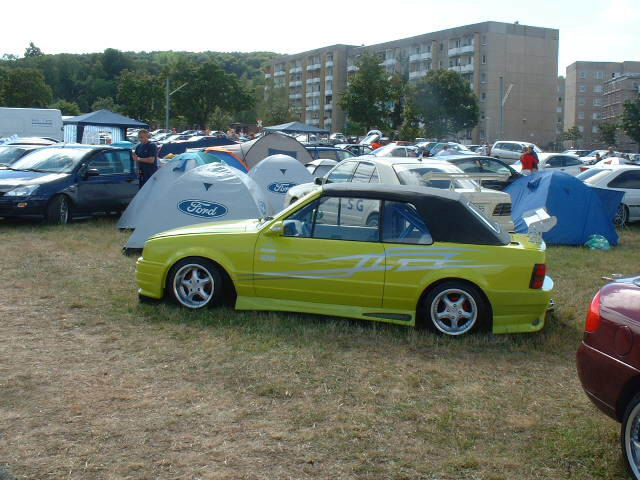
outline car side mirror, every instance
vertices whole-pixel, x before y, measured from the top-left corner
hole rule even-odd
[[[86,170],[85,174],[85,178],[94,177],[96,177],[100,175],[100,173],[97,169],[93,168],[90,168]]]
[[[315,177],[314,180],[314,184],[320,186],[322,186],[324,182],[322,177]]]
[[[275,221],[269,228],[266,233],[270,236],[278,236],[282,235],[284,228],[283,221]]]

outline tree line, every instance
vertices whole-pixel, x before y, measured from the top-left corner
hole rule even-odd
[[[200,53],[182,52],[124,52],[110,48],[100,53],[47,55],[32,42],[20,58],[9,55],[0,57],[0,107],[58,108],[66,115],[75,115],[106,108],[154,125],[164,125],[166,78],[170,81],[171,88],[185,84],[183,88],[171,97],[172,125],[220,129],[226,127],[231,119],[243,122],[254,122],[259,114],[264,88],[263,65],[278,54],[267,52],[238,53],[204,52]]]

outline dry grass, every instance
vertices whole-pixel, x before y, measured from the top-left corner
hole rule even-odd
[[[624,231],[621,246],[609,252],[592,252],[577,248],[550,248],[548,264],[557,286],[558,313],[542,334],[506,336],[479,335],[454,340],[396,327],[300,315],[241,313],[223,310],[194,313],[167,306],[138,306],[133,279],[133,260],[119,255],[125,238],[108,218],[59,228],[19,224],[0,224],[0,334],[0,478],[57,479],[299,479],[311,478],[424,479],[624,479],[617,440],[618,425],[596,412],[582,392],[575,373],[574,354],[580,339],[584,312],[604,273],[636,273],[640,229]]]

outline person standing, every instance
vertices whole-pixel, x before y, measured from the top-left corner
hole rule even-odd
[[[538,171],[538,161],[536,156],[532,153],[533,147],[525,146],[523,150],[524,152],[520,159],[522,167],[521,171],[522,175],[530,175]]]
[[[157,170],[157,146],[149,140],[150,135],[148,131],[143,129],[138,132],[139,143],[134,150],[133,158],[137,163],[139,175],[139,186],[142,187]]]

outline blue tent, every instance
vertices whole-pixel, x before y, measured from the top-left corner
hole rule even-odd
[[[525,212],[544,206],[550,215],[557,217],[557,225],[542,236],[547,244],[583,245],[591,234],[603,235],[612,245],[617,245],[618,237],[613,222],[616,210],[622,199],[623,192],[601,189],[588,186],[571,175],[558,171],[544,171],[520,178],[504,190],[510,194],[512,201],[512,215],[517,233],[527,233],[527,227],[522,217]]]
[[[161,145],[158,154],[161,158],[171,154],[180,154],[185,152],[189,149],[200,149],[208,147],[229,145],[237,143],[237,142],[230,140],[225,137],[205,136],[193,141],[186,140],[167,143]]]

